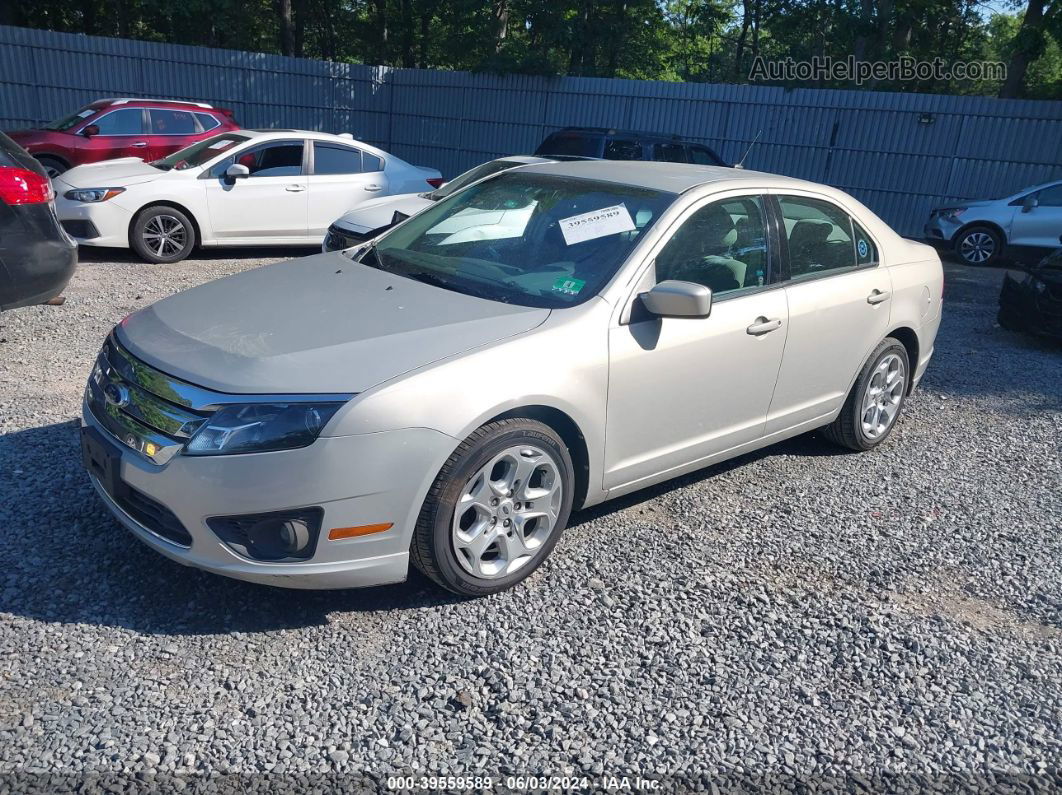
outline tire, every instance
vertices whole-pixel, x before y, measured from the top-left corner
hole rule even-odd
[[[421,572],[448,591],[467,596],[483,596],[509,589],[533,573],[556,545],[568,521],[574,493],[574,468],[566,445],[553,429],[537,421],[519,418],[494,421],[477,429],[450,455],[430,489],[418,519],[411,547],[411,560]],[[507,494],[502,486],[522,477],[523,481]],[[459,499],[466,508],[458,513]]]
[[[185,213],[170,205],[158,205],[143,210],[136,217],[130,231],[130,244],[134,251],[144,260],[151,263],[173,263],[184,259],[191,253],[197,243],[195,226]]]
[[[50,179],[63,173],[70,167],[60,159],[45,155],[36,158],[46,171]]]
[[[906,348],[895,338],[888,337],[877,346],[858,377],[837,418],[823,430],[824,434],[832,443],[857,451],[870,450],[885,441],[895,427],[902,412],[911,377],[910,365]],[[872,398],[870,389],[879,387],[883,383],[889,388],[878,395],[874,402],[878,407],[874,414],[870,413],[876,406],[867,404]],[[898,362],[899,368],[898,383],[894,383],[891,377]],[[881,422],[887,416],[887,422]]]
[[[960,232],[956,237],[954,243],[956,254],[964,264],[975,266],[986,266],[995,263],[1000,257],[1003,247],[1003,240],[1000,234],[993,228],[986,226],[974,226]]]

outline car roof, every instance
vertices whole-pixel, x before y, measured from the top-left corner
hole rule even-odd
[[[719,166],[704,166],[691,164],[651,161],[586,160],[582,161],[564,161],[521,168],[521,173],[537,173],[568,177],[599,180],[676,193],[682,193],[693,188],[712,183],[730,182],[734,183],[753,182],[760,188],[807,188],[821,189],[826,187],[814,183],[773,174]]]
[[[393,162],[401,159],[366,142],[357,139],[348,133],[335,134],[316,131],[280,128],[271,128],[269,129],[241,129],[228,131],[220,134],[227,135],[240,135],[252,140],[263,140],[289,138],[293,136],[348,145],[382,156],[388,156]]]
[[[553,158],[546,156],[522,155],[511,155],[495,158],[492,162],[512,162],[524,164],[538,164],[556,162]]]

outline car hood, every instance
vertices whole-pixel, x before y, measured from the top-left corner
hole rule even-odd
[[[132,354],[165,373],[203,387],[226,393],[356,393],[425,365],[535,328],[547,319],[550,310],[515,306],[453,292],[364,266],[334,252],[262,267],[206,284],[167,298],[126,318],[117,329],[118,339]]]
[[[362,203],[339,218],[334,225],[344,230],[362,234],[366,234],[382,227],[391,225],[395,211],[412,216],[435,202],[417,193],[411,193],[375,198]]]
[[[63,173],[58,179],[73,188],[106,187],[122,187],[156,179],[169,173],[153,167],[139,158],[129,157],[78,166]]]

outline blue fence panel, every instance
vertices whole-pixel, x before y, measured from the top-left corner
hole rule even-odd
[[[918,235],[929,208],[970,199],[1006,195],[1029,185],[1062,177],[1062,103],[957,96],[578,78],[475,74],[323,62],[264,54],[86,36],[0,26],[0,126],[8,129],[39,124],[106,96],[151,96],[208,101],[232,109],[246,127],[288,127],[348,133],[415,163],[435,167],[449,178],[493,156],[531,152],[549,131],[572,125],[642,129],[679,135],[709,144],[730,163],[740,159],[758,135],[745,166],[834,185],[852,193],[903,234]]]

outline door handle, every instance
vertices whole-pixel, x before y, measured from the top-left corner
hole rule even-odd
[[[296,184],[286,186],[285,190],[289,192],[301,192],[307,189],[305,186]]]
[[[147,142],[141,141],[137,142],[135,142],[131,144],[132,147],[137,148],[142,148],[148,146]]]
[[[375,192],[381,190],[383,186],[376,184],[370,184],[363,187],[366,191]]]
[[[758,336],[764,335],[781,327],[782,323],[782,319],[769,319],[762,316],[757,318],[753,324],[747,327],[747,332],[749,335]]]
[[[888,290],[881,291],[883,290],[874,289],[867,297],[867,302],[872,305],[879,304],[889,299],[891,294]]]

